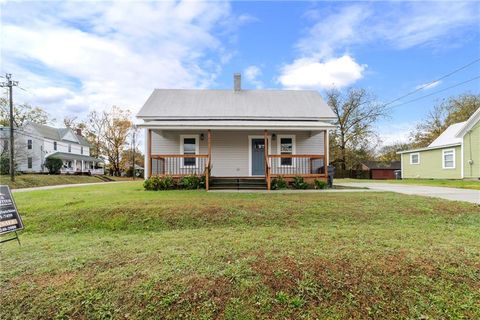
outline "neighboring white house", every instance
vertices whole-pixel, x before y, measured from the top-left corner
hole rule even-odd
[[[49,172],[45,165],[45,160],[51,157],[63,160],[63,166],[60,173],[81,173],[104,174],[103,166],[98,165],[104,161],[90,156],[90,145],[82,135],[80,129],[76,132],[69,128],[56,128],[31,122],[27,122],[22,128],[16,130],[15,136],[17,172],[30,172],[34,173]],[[9,128],[5,127],[0,127],[0,138],[2,141],[2,147],[4,151],[9,148]]]
[[[193,174],[217,178],[249,178],[256,177],[264,180],[268,188],[272,179],[279,176],[287,178],[299,176],[309,179],[326,179],[326,164],[328,164],[328,133],[334,126],[335,115],[316,90],[242,90],[240,75],[234,74],[234,90],[205,90],[155,89],[136,116],[144,122],[138,126],[145,128],[145,178],[155,175],[170,175],[176,177]]]

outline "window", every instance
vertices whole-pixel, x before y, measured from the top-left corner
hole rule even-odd
[[[69,144],[68,147],[68,152],[71,152],[71,144]]]
[[[27,147],[30,151],[32,148],[32,140],[28,139],[30,140],[27,140]]]
[[[57,143],[55,140],[53,143],[53,147],[56,152],[57,149]]]
[[[9,145],[9,143],[6,139],[3,143],[3,150],[4,152],[8,152],[9,148],[8,149]]]
[[[82,145],[80,150],[82,155],[83,153],[83,146]]]
[[[198,154],[199,150],[198,139],[198,135],[181,135],[181,154],[188,155],[193,154],[191,155]],[[196,166],[196,158],[194,157],[190,158],[186,157],[182,161],[183,167],[187,167]]]
[[[32,157],[28,157],[27,160],[27,165],[28,169],[32,169]]]
[[[455,169],[455,151],[454,149],[450,149],[448,150],[444,150],[442,151],[443,165],[443,169]]]
[[[278,154],[291,155],[295,153],[295,136],[278,136]],[[293,158],[280,158],[280,165],[283,166],[292,166],[293,164]]]
[[[420,154],[418,153],[411,153],[410,156],[410,164],[416,164],[414,165],[420,164]]]

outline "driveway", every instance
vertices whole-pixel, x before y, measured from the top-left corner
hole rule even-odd
[[[458,188],[438,187],[411,185],[394,184],[384,183],[369,183],[355,182],[353,183],[339,183],[337,185],[353,187],[366,187],[372,190],[396,192],[404,194],[424,196],[439,198],[456,201],[464,201],[476,204],[480,204],[480,191],[476,190],[462,189]]]
[[[110,182],[106,182],[86,183],[73,184],[53,185],[47,186],[33,187],[27,188],[11,189],[12,193],[27,192],[31,191],[44,190],[56,189],[63,188],[79,187],[86,186],[100,185],[107,184],[111,184],[129,182],[131,181],[112,181]]]

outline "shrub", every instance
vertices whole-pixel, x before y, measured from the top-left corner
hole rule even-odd
[[[63,161],[61,159],[55,158],[47,158],[45,162],[45,166],[48,170],[50,174],[59,174],[61,169],[63,165]]]
[[[178,184],[180,188],[190,190],[204,188],[205,186],[205,178],[204,176],[200,177],[195,175],[191,175],[189,176],[185,176],[180,179]]]
[[[315,188],[318,189],[326,189],[327,187],[327,182],[326,182],[322,180],[315,179],[314,184],[315,184]]]
[[[1,156],[0,159],[0,174],[5,175],[6,175],[10,173],[10,168],[9,157],[7,156]]]
[[[275,178],[272,181],[271,188],[274,190],[278,190],[285,189],[289,186],[288,185],[286,181],[283,177],[279,176],[281,177]]]
[[[298,177],[294,177],[293,180],[292,184],[293,188],[298,189],[307,189],[309,187],[308,183],[305,182],[303,177],[297,176]]]
[[[151,191],[166,190],[170,190],[175,188],[175,182],[172,176],[165,176],[161,177],[157,176],[154,176],[144,181],[144,189],[147,190]]]

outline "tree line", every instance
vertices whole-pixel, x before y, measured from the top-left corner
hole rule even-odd
[[[108,162],[108,169],[110,174],[118,176],[123,172],[133,172],[132,159],[135,154],[135,164],[143,167],[144,163],[144,158],[138,147],[138,142],[133,146],[131,140],[132,135],[137,133],[137,130],[133,124],[130,111],[114,106],[110,108],[102,111],[90,111],[83,120],[76,117],[64,117],[63,122],[64,126],[75,130],[80,129],[83,137],[91,144],[90,155],[97,158],[104,157]],[[55,122],[44,109],[26,104],[14,105],[14,121],[15,127],[21,127],[28,122],[32,122],[45,125]],[[7,100],[0,97],[0,126],[9,126],[9,109]],[[15,152],[19,157],[25,152]]]

